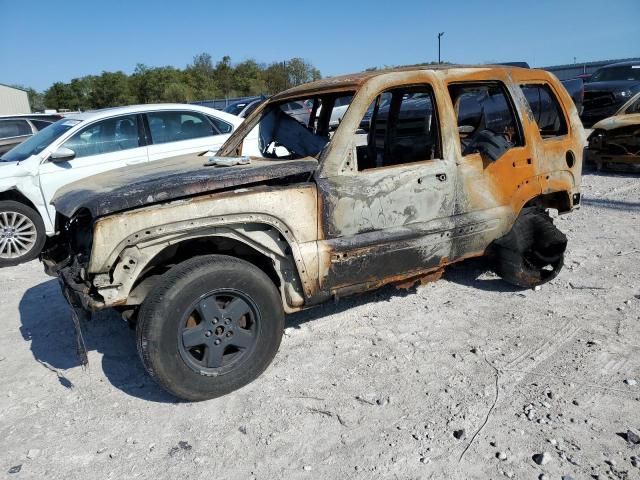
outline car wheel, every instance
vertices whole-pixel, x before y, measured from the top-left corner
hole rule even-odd
[[[505,281],[523,288],[532,288],[550,281],[558,275],[564,265],[564,255],[567,244],[567,237],[555,227],[552,220],[544,210],[537,208],[525,208],[520,214],[509,233],[495,241],[490,248],[494,269]]]
[[[138,350],[146,371],[163,388],[179,398],[191,401],[199,401],[221,396],[240,388],[257,378],[271,363],[280,345],[284,327],[284,315],[281,298],[274,284],[264,272],[252,264],[237,258],[220,255],[197,257],[179,264],[167,272],[141,305],[136,328]]]
[[[0,267],[14,266],[34,259],[39,255],[44,245],[46,238],[45,226],[38,212],[23,203],[9,200],[0,202]]]

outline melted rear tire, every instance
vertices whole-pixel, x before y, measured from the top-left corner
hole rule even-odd
[[[514,285],[524,288],[532,288],[550,281],[558,275],[564,265],[564,255],[567,244],[567,237],[554,226],[553,221],[543,209],[534,207],[523,209],[509,233],[498,239],[492,245],[491,254],[494,271],[504,280]]]

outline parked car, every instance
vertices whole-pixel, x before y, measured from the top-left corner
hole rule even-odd
[[[26,114],[24,115],[10,115],[0,116],[0,155],[4,153],[26,140],[39,131],[64,117],[60,115],[40,114]]]
[[[281,109],[293,118],[304,125],[308,125],[313,106],[308,104],[305,100],[296,101],[288,102],[282,105],[281,104]]]
[[[329,121],[329,126],[331,130],[335,130],[338,126],[347,110],[353,98],[353,95],[348,95],[340,97],[334,99],[331,108],[331,113]],[[322,113],[322,105],[319,105],[317,110],[316,115],[319,118]],[[309,101],[305,104],[309,104],[310,112],[313,107],[313,102],[309,103]]]
[[[593,131],[588,139],[587,161],[595,165],[598,170],[605,168],[614,170],[633,171],[640,171],[640,91],[619,109],[614,116],[597,122],[593,127]]]
[[[257,108],[267,97],[263,96],[257,96],[240,101],[232,103],[224,109],[225,112],[243,118],[245,118]]]
[[[60,232],[41,255],[47,272],[59,277],[79,329],[88,312],[113,307],[136,326],[139,355],[149,375],[173,395],[189,400],[202,400],[226,394],[252,381],[266,369],[280,347],[285,315],[340,297],[395,283],[410,284],[439,277],[446,265],[487,254],[500,277],[524,289],[553,280],[562,268],[567,239],[554,225],[547,208],[565,214],[579,206],[584,133],[574,102],[557,79],[545,71],[516,67],[433,67],[371,72],[322,80],[277,94],[251,114],[218,152],[220,159],[240,164],[224,168],[204,166],[198,156],[184,156],[97,175],[63,187],[54,198]],[[312,98],[314,105],[332,105],[347,94],[354,98],[335,132],[330,132],[330,115],[325,113],[303,125],[282,106]],[[537,89],[550,96],[558,118],[534,117],[521,89]],[[238,158],[250,134],[258,130],[260,158]],[[371,105],[372,115],[365,145],[356,144],[358,126]]]
[[[636,92],[640,91],[640,61],[629,61],[612,64],[598,69],[588,80],[585,84],[584,101],[584,108],[581,118],[585,127],[590,127],[600,120],[614,115]]]
[[[121,107],[69,115],[37,133],[23,143],[0,156],[0,267],[19,264],[34,258],[40,253],[47,236],[56,233],[55,210],[49,202],[57,190],[70,182],[108,170],[154,161],[181,154],[217,150],[242,121],[238,117],[204,107],[176,104]],[[246,154],[257,153],[257,145],[247,145]]]

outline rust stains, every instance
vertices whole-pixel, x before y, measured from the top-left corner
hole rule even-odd
[[[398,283],[394,283],[395,287],[400,290],[408,290],[412,288],[417,285],[425,285],[436,281],[440,279],[444,273],[444,269],[442,268],[411,279],[399,281]]]

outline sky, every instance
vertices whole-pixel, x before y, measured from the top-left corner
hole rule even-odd
[[[640,0],[568,0],[508,1],[496,0],[438,1],[434,0],[356,1],[262,0],[210,1],[182,0],[173,2],[156,0],[100,1],[0,0],[0,83],[24,85],[42,91],[57,81],[67,81],[80,76],[118,70],[131,73],[136,65],[185,67],[197,53],[208,52],[216,61],[226,54],[236,63],[250,58],[266,63],[299,57],[309,60],[326,76],[360,71],[368,67],[410,64],[438,60],[437,32],[442,32],[442,60],[457,63],[474,63],[526,61],[534,67],[585,61],[640,57]]]

